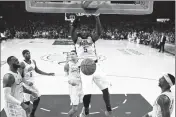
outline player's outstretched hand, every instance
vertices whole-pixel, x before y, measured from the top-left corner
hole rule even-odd
[[[26,112],[26,113],[30,113],[30,111],[31,111],[29,106],[23,102],[22,101],[21,106]]]
[[[55,76],[55,73],[48,73],[48,76]]]

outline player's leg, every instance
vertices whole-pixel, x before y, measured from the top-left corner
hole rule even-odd
[[[74,115],[78,110],[78,105],[72,105],[72,107],[70,111],[68,113],[68,117],[73,117]]]
[[[81,95],[80,94],[82,93],[80,88],[82,88],[80,86],[81,84],[77,86],[73,86],[69,85],[69,89],[70,99],[71,103],[70,104],[72,108],[71,109],[68,113],[68,117],[73,117],[74,115],[78,110],[78,106],[80,102]]]
[[[33,91],[37,94],[37,97],[31,96],[34,98],[32,112],[31,110],[31,115],[29,116],[34,117],[35,117],[35,113],[39,104],[40,100],[40,96],[42,95],[40,95],[38,90],[35,85],[32,85],[31,87]]]
[[[28,105],[30,105],[31,98],[31,94],[30,94],[24,92],[24,103]],[[28,89],[31,89],[30,86],[29,86],[25,84],[23,84],[24,87]]]
[[[86,94],[88,95],[84,95],[83,99],[83,103],[84,109],[83,108],[84,112],[82,113],[80,114],[82,114],[81,117],[83,117],[89,115],[89,108],[91,100],[91,94]]]
[[[102,92],[103,93],[103,97],[106,107],[107,111],[105,111],[106,116],[111,116],[112,114],[112,110],[111,105],[110,96],[108,88],[110,84],[103,76],[95,74],[93,78],[94,83],[97,85]]]
[[[76,95],[71,94],[70,96],[71,104],[71,109],[68,113],[68,117],[73,117],[74,115],[78,110],[79,101],[79,97]]]

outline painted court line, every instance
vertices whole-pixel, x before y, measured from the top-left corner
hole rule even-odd
[[[125,112],[125,114],[131,114],[131,112]]]
[[[49,112],[52,111],[44,108],[41,108],[39,109]]]
[[[118,108],[118,106],[117,106],[113,108],[111,109],[114,110]]]
[[[91,115],[96,114],[101,113],[99,112],[93,112],[88,114],[93,114]]]
[[[66,115],[69,113],[63,112],[61,112],[61,114]]]
[[[126,103],[127,99],[125,99],[123,103],[124,105]]]

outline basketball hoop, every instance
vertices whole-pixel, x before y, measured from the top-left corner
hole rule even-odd
[[[69,21],[73,22],[75,20],[76,14],[70,13],[65,13],[65,21]]]
[[[70,20],[73,24],[73,22],[75,19],[75,15],[70,15]]]

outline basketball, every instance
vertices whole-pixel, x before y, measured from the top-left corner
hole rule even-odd
[[[100,2],[101,1],[82,1],[82,3],[81,4],[83,9],[88,10],[97,10],[99,8]]]
[[[81,63],[81,70],[83,74],[88,75],[92,75],[96,70],[96,62],[95,64],[94,60],[87,58],[89,59],[84,59]]]

